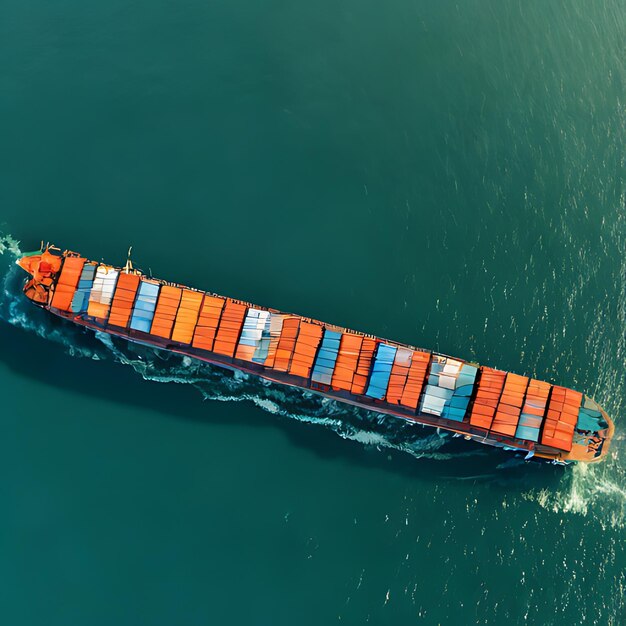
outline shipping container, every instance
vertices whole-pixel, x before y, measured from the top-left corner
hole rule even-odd
[[[204,296],[201,292],[194,291],[189,289],[183,289],[180,303],[172,332],[171,339],[176,342],[189,345],[192,341],[195,328],[198,322],[200,310]]]
[[[82,270],[78,284],[73,296],[71,307],[71,311],[76,314],[86,313],[88,308],[89,298],[96,272],[97,264],[93,263],[85,263]]]
[[[379,343],[377,349],[367,389],[365,395],[369,397],[381,400],[385,397],[389,380],[397,349],[396,347],[383,343]]]
[[[51,307],[68,312],[71,310],[71,304],[76,289],[86,260],[80,257],[68,257],[64,259],[58,279],[54,287],[51,303]]]
[[[361,349],[364,339],[362,336],[349,333],[343,333],[341,337],[340,346],[331,382],[333,389],[351,391],[354,378],[357,368]]]
[[[139,287],[132,314],[130,324],[130,328],[133,330],[149,333],[154,315],[157,300],[160,287],[159,283],[146,280],[142,280]]]
[[[212,351],[216,333],[226,301],[224,298],[207,294],[204,298],[200,312],[198,321],[194,331],[192,347]]]
[[[108,324],[122,328],[127,328],[129,323],[140,282],[139,276],[135,274],[131,274],[122,272],[118,277],[118,281],[112,302],[108,320]]]
[[[311,377],[312,381],[318,384],[330,386],[331,385],[333,373],[339,349],[341,337],[341,333],[333,330],[324,329],[323,339],[315,360]]]
[[[321,325],[303,321],[300,325],[299,331],[289,369],[290,374],[304,378],[309,378],[311,374],[311,370],[320,344],[323,332],[323,328]]]

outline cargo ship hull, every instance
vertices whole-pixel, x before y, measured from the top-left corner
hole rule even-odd
[[[36,305],[69,322],[133,342],[197,359],[217,366],[246,373],[410,422],[456,433],[474,441],[557,463],[598,462],[606,456],[615,426],[599,405],[577,392],[450,357],[297,316],[202,292],[174,283],[146,278],[129,263],[122,269],[86,261],[74,253],[48,248],[17,261],[31,276],[23,291]],[[220,304],[221,316],[214,328],[205,325],[204,310]],[[67,257],[81,272],[65,270],[70,280],[69,289],[63,282]],[[362,353],[369,342],[371,355],[366,369],[361,367]],[[230,302],[242,312],[235,322],[227,316]],[[185,298],[203,302],[192,309],[182,306]],[[142,298],[142,283],[146,283],[156,295]],[[91,283],[83,279],[87,267],[94,278]],[[132,282],[138,285],[132,294],[123,284]],[[278,333],[271,327],[278,318],[282,322]],[[186,324],[194,329],[185,335]],[[115,277],[113,289],[106,285]],[[353,345],[361,346],[358,354]]]

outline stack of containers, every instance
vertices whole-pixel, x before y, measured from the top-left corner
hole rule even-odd
[[[254,352],[252,359],[253,362],[263,364],[267,360],[271,338],[271,333],[272,317],[275,315],[268,311],[268,316],[262,329],[260,341]]]
[[[252,361],[256,351],[260,346],[264,329],[269,323],[269,319],[270,315],[268,311],[253,308],[249,308],[243,326],[236,352],[236,358],[248,361]]]
[[[427,384],[426,384],[420,408],[420,413],[427,413],[441,416],[446,402],[452,397],[456,378],[461,367],[462,363],[458,361],[441,356],[434,356],[431,366]]]
[[[129,327],[133,330],[149,333],[154,315],[160,285],[155,281],[141,280],[137,294]]]
[[[182,295],[182,289],[180,288],[165,285],[161,287],[151,328],[151,334],[165,339],[170,338]]]
[[[217,296],[211,296],[207,294],[204,298],[197,323],[194,332],[192,347],[196,348],[211,351],[213,347],[215,336],[225,304],[225,299]]]
[[[456,421],[463,421],[465,417],[474,386],[478,370],[476,366],[464,363],[461,368],[456,377],[453,394],[451,398],[447,400],[442,413],[442,417]]]
[[[76,314],[84,313],[88,310],[89,296],[94,280],[97,264],[92,262],[88,262],[83,266],[82,273],[72,300],[71,311]]]
[[[487,367],[480,367],[481,374],[478,385],[478,388],[470,416],[470,424],[484,429],[488,430],[491,426],[504,384],[506,374],[502,371]]]
[[[583,401],[579,411],[578,419],[576,429],[582,431],[597,432],[608,427],[608,424],[602,415],[600,408],[593,400],[583,395]]]
[[[269,341],[266,341],[267,337],[265,332],[261,347],[260,347],[258,356],[255,354],[255,361],[259,358],[258,362],[262,363],[267,367],[273,368],[276,355],[276,351],[279,343],[282,330],[283,323],[286,317],[285,315],[281,314],[272,313],[270,318],[269,335]],[[265,355],[264,360],[260,360],[264,353]]]
[[[364,340],[363,336],[343,332],[338,355],[333,373],[333,377],[331,382],[333,389],[349,391],[351,390],[354,377],[358,364],[360,351]]]
[[[540,430],[546,410],[546,406],[550,390],[550,385],[546,382],[530,379],[526,393],[526,397],[522,408],[520,417],[515,434],[517,438],[531,441],[538,442]]]
[[[100,265],[97,269],[90,294],[87,313],[88,316],[106,321],[108,317],[117,281],[119,275],[119,271],[110,266]]]
[[[193,337],[195,327],[198,321],[200,309],[203,301],[204,293],[187,289],[183,289],[179,307],[171,337],[173,341],[184,344],[190,344]]]
[[[385,397],[397,348],[388,344],[379,343],[372,371],[367,390],[365,395],[372,398],[381,400]]]
[[[516,433],[521,411],[529,381],[527,377],[520,376],[512,373],[508,373],[505,382],[502,393],[491,428],[492,432],[513,437]]]
[[[574,433],[582,400],[582,393],[559,386],[553,386],[541,439],[542,444],[566,451],[571,450]]]
[[[233,357],[246,313],[247,307],[243,304],[227,299],[220,321],[215,340],[213,351],[224,356]]]
[[[386,401],[392,404],[399,404],[404,390],[410,369],[413,351],[407,348],[398,347],[392,368],[386,395]]]
[[[290,374],[305,378],[309,378],[311,370],[323,332],[323,328],[321,325],[303,321],[301,324],[289,370]]]
[[[295,346],[296,340],[299,330],[300,322],[300,318],[294,317],[289,317],[283,321],[281,333],[276,349],[273,368],[279,371],[287,372]]]
[[[415,350],[412,355],[411,364],[405,386],[403,390],[400,402],[403,406],[416,410],[418,405],[419,400],[426,378],[426,376],[430,362],[431,354],[426,352]]]
[[[341,333],[336,331],[325,329],[322,343],[316,358],[311,380],[319,384],[331,385],[333,373],[339,349],[341,337]]]
[[[140,281],[139,276],[135,274],[120,273],[109,315],[108,324],[123,328],[127,328],[132,312],[135,298]]]
[[[363,394],[365,391],[374,354],[376,350],[377,343],[375,339],[368,338],[364,338],[362,344],[359,356],[357,368],[353,378],[351,393],[359,395]]]
[[[65,257],[63,263],[60,274],[55,286],[53,297],[50,306],[59,310],[69,312],[71,308],[72,299],[80,279],[83,267],[85,263],[85,259],[80,257]]]

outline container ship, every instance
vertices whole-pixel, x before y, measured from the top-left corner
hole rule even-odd
[[[560,464],[601,461],[607,454],[615,426],[602,408],[592,399],[575,390],[337,326],[146,276],[132,265],[130,257],[123,268],[88,260],[77,253],[42,244],[41,250],[24,255],[16,261],[30,276],[25,283],[23,293],[35,304],[70,322],[135,342],[184,355],[233,370],[240,370],[282,384],[297,387],[395,418],[448,431],[474,441]]]

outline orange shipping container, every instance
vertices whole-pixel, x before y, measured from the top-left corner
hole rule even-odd
[[[161,337],[168,340],[170,337],[182,295],[182,290],[181,288],[164,285],[160,290],[150,332],[153,335]]]
[[[582,399],[582,394],[573,390],[558,386],[554,386],[551,393],[541,438],[542,444],[566,451],[571,451],[574,432]]]
[[[65,257],[60,275],[56,285],[53,297],[51,302],[51,306],[62,311],[70,312],[71,308],[71,302],[79,282],[83,267],[87,259],[79,257]]]
[[[496,411],[496,409],[504,384],[506,374],[504,372],[487,367],[480,367],[480,377],[478,381],[478,388],[470,417],[470,424],[481,428],[488,429],[491,427]]]
[[[212,351],[216,332],[222,313],[225,303],[225,299],[220,297],[215,296],[205,295],[200,312],[198,321],[195,328],[192,347]]]
[[[282,329],[276,352],[273,368],[279,371],[287,372],[295,346],[300,324],[300,318],[292,317],[283,321]]]
[[[289,368],[289,373],[301,377],[308,378],[320,343],[323,332],[323,326],[316,324],[302,321],[300,325],[299,332],[294,348],[292,359]]]
[[[181,300],[171,337],[173,341],[186,344],[191,343],[196,325],[198,321],[201,306],[204,297],[202,293],[183,288]]]
[[[402,405],[409,408],[416,409],[418,405],[420,396],[426,377],[431,357],[430,353],[419,351],[414,351],[412,355],[410,367],[400,401]]]
[[[359,357],[364,338],[358,335],[347,333],[343,333],[338,354],[336,361],[331,384],[333,389],[351,391],[354,376],[358,365]]]
[[[374,354],[376,349],[377,343],[376,339],[364,338],[359,355],[357,369],[354,375],[351,391],[354,394],[364,394],[366,387],[371,367]]]
[[[129,322],[137,290],[139,286],[140,280],[139,276],[134,274],[120,273],[111,306],[108,323],[122,328],[126,328]]]
[[[502,393],[491,428],[491,431],[502,435],[515,436],[528,383],[528,378],[511,373],[508,373],[506,378]]]
[[[235,350],[243,324],[247,309],[245,305],[233,301],[228,299],[224,307],[215,338],[213,349],[215,353],[230,357],[234,356]]]

